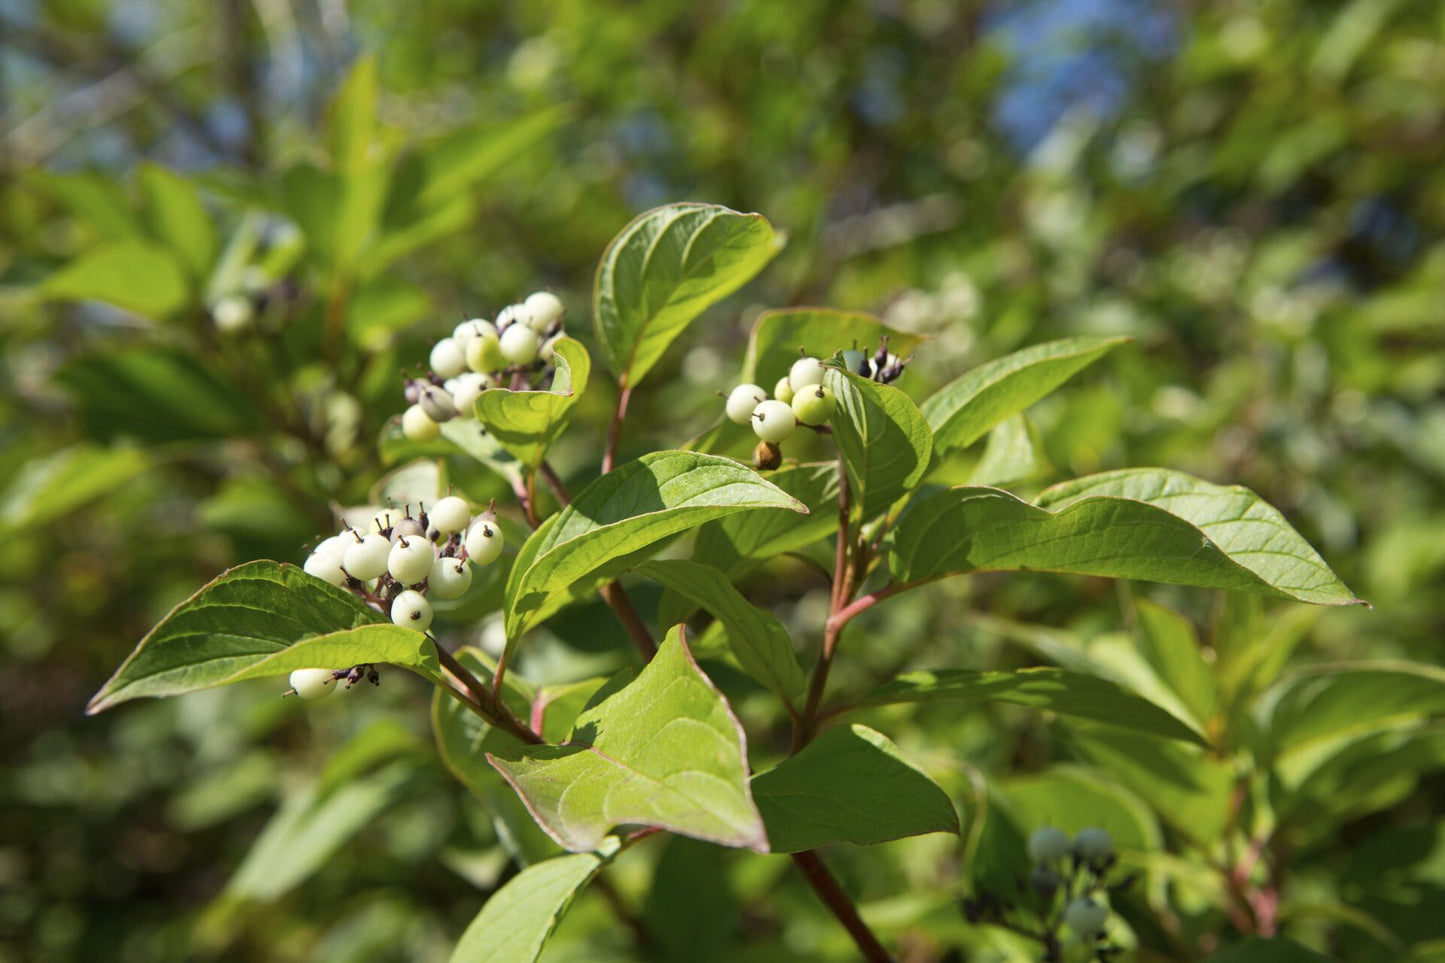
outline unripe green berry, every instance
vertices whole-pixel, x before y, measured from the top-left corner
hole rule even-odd
[[[767,401],[767,392],[750,382],[745,382],[728,392],[727,403],[724,407],[729,420],[744,425],[753,420],[753,414],[760,402]]]
[[[1086,827],[1077,833],[1074,843],[1074,850],[1081,859],[1092,862],[1102,861],[1113,855],[1113,841],[1111,836],[1106,830],[1096,827]]]
[[[463,530],[467,527],[471,519],[470,505],[463,499],[456,496],[446,496],[434,504],[428,515],[431,525],[438,531],[446,535]]]
[[[503,550],[504,538],[500,528],[494,519],[483,517],[473,523],[465,538],[465,547],[468,557],[478,565],[486,565],[496,560]]]
[[[757,405],[753,413],[752,424],[755,433],[761,440],[777,444],[785,440],[796,430],[797,422],[793,409],[789,404],[776,400],[766,400]]]
[[[390,612],[391,618],[394,624],[424,632],[429,628],[432,622],[433,614],[431,605],[421,593],[413,590],[407,590],[398,594],[393,601]]]
[[[826,369],[818,358],[805,357],[793,363],[789,372],[788,379],[795,392],[799,392],[807,386],[822,384]]]
[[[767,394],[760,386],[750,383],[743,383],[734,388],[728,395],[725,405],[726,416],[732,421],[738,424],[747,424],[752,420],[752,416],[759,403],[767,399]]]
[[[1071,842],[1067,833],[1056,827],[1046,826],[1035,829],[1028,839],[1027,848],[1030,859],[1036,864],[1050,864],[1060,859],[1070,852]]]
[[[499,335],[488,325],[489,330],[483,331],[469,341],[466,346],[466,359],[468,367],[475,373],[490,373],[505,366],[506,360],[501,351]]]
[[[794,390],[786,375],[778,380],[773,391],[773,396],[778,400],[791,404],[795,395]]]
[[[1067,925],[1082,937],[1091,940],[1097,938],[1103,929],[1108,913],[1106,908],[1089,897],[1079,897],[1070,902],[1065,911],[1064,920]]]
[[[430,573],[435,556],[434,546],[423,537],[412,536],[399,539],[391,547],[388,558],[388,572],[399,582],[405,585],[415,585],[426,579]]]
[[[831,390],[821,385],[798,390],[792,400],[791,407],[798,421],[805,425],[812,426],[822,425],[830,419],[836,408],[836,400]]]
[[[466,356],[462,347],[450,336],[437,342],[431,350],[429,358],[430,367],[443,379],[455,377],[467,369]]]
[[[401,421],[403,433],[410,440],[417,442],[426,442],[436,439],[440,433],[440,427],[437,422],[432,419],[420,405],[412,405],[404,411]]]
[[[295,694],[304,700],[311,701],[321,699],[335,691],[334,676],[333,670],[320,668],[304,668],[291,671],[288,681]]]
[[[387,570],[391,544],[387,538],[379,534],[373,533],[363,537],[360,542],[353,542],[346,550],[342,565],[348,573],[359,580],[366,581],[380,577]]]
[[[465,594],[470,587],[473,577],[472,569],[465,560],[455,557],[442,557],[435,560],[428,582],[429,590],[436,598],[446,600],[458,598]]]
[[[522,304],[529,315],[530,326],[539,331],[544,331],[563,316],[564,308],[557,296],[548,291],[538,291],[528,296]]]
[[[540,338],[538,333],[520,322],[509,327],[501,334],[500,349],[503,356],[510,363],[520,366],[528,365],[536,360],[540,346]]]
[[[337,586],[345,586],[347,581],[346,574],[342,568],[343,554],[338,551],[332,551],[322,552],[318,551],[311,554],[303,565],[303,569],[306,573]]]

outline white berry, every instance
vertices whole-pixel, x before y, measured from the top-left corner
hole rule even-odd
[[[778,380],[774,389],[773,396],[779,400],[787,403],[791,403],[795,395],[795,393],[786,375]]]
[[[465,594],[471,585],[473,577],[472,569],[465,560],[455,557],[441,557],[436,560],[427,581],[431,594],[440,599],[447,600],[458,598]]]
[[[254,313],[250,300],[241,295],[229,295],[219,299],[211,308],[211,316],[214,324],[218,331],[227,334],[238,332],[249,326],[253,318]]]
[[[475,414],[475,402],[486,389],[486,381],[483,375],[473,372],[467,372],[457,378],[453,392],[453,401],[456,409],[462,416],[471,416]]]
[[[306,573],[337,586],[344,586],[346,582],[346,574],[342,568],[342,553],[334,551],[322,552],[317,551],[311,554],[303,565],[303,569]]]
[[[519,366],[527,365],[536,360],[540,346],[540,339],[538,333],[524,324],[513,324],[502,333],[500,344],[501,354],[507,361]]]
[[[808,386],[822,384],[826,369],[818,358],[806,357],[800,359],[791,366],[788,377],[789,383],[795,391],[799,391]]]
[[[727,418],[738,424],[747,424],[751,421],[753,413],[759,404],[767,399],[767,394],[759,385],[749,383],[739,385],[730,392],[725,405]]]
[[[387,570],[391,543],[386,537],[373,532],[363,537],[359,543],[355,541],[347,547],[343,561],[343,566],[350,575],[363,581],[368,581],[379,577]]]
[[[423,537],[411,536],[398,539],[390,549],[387,568],[393,578],[405,585],[413,585],[425,580],[430,573],[435,556],[433,545]]]
[[[304,668],[291,671],[288,681],[295,694],[304,700],[313,701],[331,694],[336,689],[333,670],[321,668]]]
[[[496,560],[503,550],[504,538],[501,530],[493,519],[481,518],[474,523],[465,537],[465,547],[468,557],[478,565],[486,565]]]
[[[1102,930],[1107,917],[1107,909],[1088,897],[1079,897],[1070,902],[1065,911],[1064,919],[1068,926],[1081,936],[1090,939],[1097,937]]]
[[[428,515],[429,522],[435,529],[445,535],[460,531],[466,528],[471,518],[470,505],[463,499],[456,496],[446,496],[434,504]]]
[[[430,627],[433,615],[431,605],[421,593],[413,590],[406,590],[397,595],[392,604],[390,614],[394,624],[424,632]]]
[[[486,333],[497,336],[496,328],[492,323],[483,319],[471,319],[464,321],[455,328],[452,337],[464,350],[472,340]]]
[[[544,331],[563,316],[564,308],[559,298],[549,291],[539,291],[528,296],[522,304],[529,314],[529,323],[535,330]]]
[[[432,419],[420,405],[410,405],[403,414],[401,421],[403,433],[410,440],[417,442],[426,442],[436,439],[440,432],[440,427],[437,422]]]
[[[1027,845],[1028,855],[1035,864],[1046,864],[1051,863],[1065,856],[1071,850],[1071,842],[1067,833],[1057,827],[1045,826],[1037,829],[1030,835]]]
[[[1074,850],[1082,859],[1093,861],[1106,859],[1113,854],[1113,841],[1111,836],[1106,830],[1096,827],[1086,827],[1077,833],[1074,843]]]
[[[466,358],[463,348],[454,338],[446,337],[437,342],[431,350],[429,358],[430,368],[444,379],[457,376],[467,369]]]
[[[775,444],[782,442],[795,431],[797,423],[793,408],[788,404],[778,400],[766,400],[757,405],[752,416],[752,424],[755,434],[763,441]]]

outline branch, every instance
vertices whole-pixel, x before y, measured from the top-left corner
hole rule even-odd
[[[615,614],[632,639],[644,661],[648,663],[656,653],[657,649],[645,624],[619,582],[613,581],[599,589],[599,593]]]
[[[791,854],[793,860],[817,895],[844,927],[852,938],[866,960],[870,963],[891,963],[893,958],[884,948],[858,914],[852,902],[820,859],[815,851],[809,850]]]
[[[447,650],[433,639],[440,663],[444,668],[461,682],[470,698],[464,700],[479,715],[491,724],[506,731],[525,743],[540,744],[544,742],[541,736],[516,719],[499,696],[495,695]]]
[[[601,473],[605,475],[614,468],[616,451],[632,388],[623,381],[619,383],[619,394],[616,408],[609,426],[606,447],[602,463]]]

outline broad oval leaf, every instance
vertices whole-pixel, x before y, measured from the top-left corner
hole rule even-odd
[[[931,432],[921,413],[908,395],[895,387],[885,385],[836,369],[829,369],[825,381],[837,397],[837,408],[831,420],[833,435],[848,475],[854,504],[866,519],[882,513],[894,502],[913,489],[928,469],[933,441]]]
[[[574,339],[564,337],[555,345],[555,374],[550,388],[546,390],[513,391],[498,389],[484,390],[475,402],[475,415],[495,441],[522,464],[534,470],[540,465],[548,450],[566,427],[572,409],[585,391],[590,371],[590,359],[584,347]]]
[[[151,631],[88,704],[87,714],[94,714],[131,699],[176,695],[309,667],[347,667],[364,663],[388,663],[408,668],[433,681],[441,682],[435,646],[423,633],[393,625],[388,618],[348,592],[309,575],[293,565],[258,560],[229,570],[176,607]]]
[[[947,794],[911,762],[887,737],[861,724],[830,728],[795,755],[752,780],[753,794],[767,829],[772,852],[798,852],[837,842],[871,845],[909,836],[938,832],[959,833],[958,817]]]
[[[486,757],[515,788],[541,826],[569,852],[596,850],[612,828],[622,825],[655,827],[725,845],[768,852],[768,839],[749,790],[745,733],[726,700],[693,660],[680,625],[672,629],[653,659],[632,682],[579,714],[569,741],[561,745],[529,746]]]
[[[209,271],[217,253],[217,241],[211,217],[207,213],[193,184],[184,177],[157,165],[145,164],[140,167],[139,178],[147,221],[153,235],[170,249],[187,267],[195,279],[202,280]]]
[[[748,282],[782,247],[769,222],[759,214],[745,214],[715,205],[684,203],[656,208],[637,217],[614,238],[605,251],[595,276],[594,315],[598,342],[621,385],[632,386],[640,382],[670,344],[702,311]]]
[[[539,957],[548,939],[576,896],[606,863],[608,859],[595,853],[579,853],[562,856],[529,866],[494,893],[468,927],[450,956],[450,963],[531,963]]]
[[[655,543],[723,515],[760,508],[789,508],[806,514],[806,507],[747,467],[724,457],[679,451],[661,451],[622,466],[593,482],[559,513],[551,517],[522,546],[508,582],[506,623],[508,644],[513,646],[522,633],[571,599],[616,575],[611,562],[623,567]]]
[[[1306,751],[1315,746],[1341,738],[1361,736],[1391,726],[1445,714],[1445,668],[1404,661],[1376,661],[1324,665],[1310,668],[1279,682],[1262,696],[1254,711],[1268,737],[1268,746],[1274,756]]]
[[[1212,544],[1277,591],[1297,600],[1319,604],[1366,604],[1354,596],[1303,537],[1297,533],[1280,512],[1247,488],[1212,484],[1182,472],[1155,468],[1114,470],[1061,483],[1042,492],[1035,501],[1040,507],[1057,511],[1085,499],[1111,497],[1130,499],[1159,507],[1201,529]]]
[[[954,574],[981,571],[1047,571],[1133,579],[1239,591],[1320,604],[1346,604],[1358,601],[1279,514],[1247,491],[1206,486],[1221,493],[1215,500],[1205,496],[1193,504],[1193,518],[1187,519],[1159,505],[1118,497],[1085,497],[1052,511],[1031,505],[1006,492],[989,488],[965,487],[946,490],[913,505],[896,528],[891,566],[895,585],[915,584]]]
[[[922,405],[922,411],[934,433],[936,458],[940,459],[975,442],[997,424],[1029,407],[1056,389],[1076,373],[1129,338],[1076,337],[1039,344],[988,362],[969,371],[941,389]]]
[[[71,261],[46,279],[38,290],[45,297],[58,300],[101,301],[142,316],[163,321],[180,312],[190,300],[190,290],[185,268],[169,250],[157,244],[134,237],[105,243]]]
[[[776,692],[785,700],[790,700],[802,692],[807,680],[797,661],[787,630],[774,616],[747,601],[722,571],[707,565],[680,559],[646,562],[637,568],[638,572],[683,595],[713,615],[725,628],[729,648],[744,671]]]
[[[917,335],[892,329],[872,314],[823,308],[797,307],[763,312],[753,326],[745,358],[743,381],[757,383],[770,393],[778,380],[787,374],[801,351],[818,358],[829,359],[838,351],[855,348],[872,354],[886,335],[890,351],[904,357],[923,340]]]
[[[1015,671],[936,670],[906,673],[874,689],[853,708],[861,709],[894,704],[936,702],[1001,702],[1049,710],[1060,714],[1095,721],[1149,735],[1204,744],[1199,734],[1179,719],[1145,699],[1107,680],[1054,668],[1035,668]]]

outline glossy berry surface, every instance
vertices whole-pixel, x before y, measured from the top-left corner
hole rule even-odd
[[[786,375],[778,380],[775,386],[773,394],[775,398],[786,403],[791,403],[795,394],[794,390]]]
[[[466,359],[468,367],[475,373],[489,373],[505,366],[506,360],[502,353],[499,336],[491,329],[479,334],[468,342],[466,349]]]
[[[494,520],[484,518],[476,521],[469,530],[465,539],[465,547],[468,557],[478,565],[487,565],[494,561],[501,554],[504,544],[504,539],[501,531]]]
[[[303,565],[303,569],[306,573],[338,586],[344,586],[347,580],[345,572],[342,567],[343,553],[339,550],[313,552]]]
[[[471,519],[470,505],[463,499],[456,496],[446,496],[434,504],[428,514],[428,518],[433,528],[446,535],[460,531],[467,527]]]
[[[538,291],[525,298],[523,305],[529,315],[530,326],[539,331],[543,331],[562,318],[564,307],[557,296],[547,291]]]
[[[464,559],[453,557],[442,557],[435,560],[428,582],[430,593],[438,599],[447,600],[459,598],[467,592],[473,580],[473,570]]]
[[[429,358],[430,367],[443,379],[455,377],[466,370],[466,357],[462,347],[454,338],[448,337],[440,340],[432,348]]]
[[[797,424],[793,409],[789,404],[776,400],[767,400],[758,404],[753,413],[752,424],[755,433],[761,440],[775,444],[782,442],[796,430]]]
[[[394,624],[424,632],[431,626],[433,615],[431,605],[421,593],[413,590],[407,590],[402,592],[393,600],[390,615]]]
[[[405,585],[414,585],[424,580],[430,574],[435,555],[433,545],[424,538],[415,536],[401,538],[392,545],[388,558],[388,572],[399,582]]]
[[[424,442],[433,440],[440,435],[440,426],[418,405],[412,405],[404,411],[401,420],[403,433],[410,440],[417,442]]]
[[[372,533],[363,537],[360,542],[354,542],[346,548],[342,566],[350,575],[363,581],[368,581],[379,577],[387,570],[391,544],[386,537],[376,533]]]
[[[831,390],[821,385],[799,390],[792,399],[791,408],[798,421],[804,425],[813,426],[822,425],[830,419],[836,409],[836,400]]]
[[[804,357],[795,362],[790,369],[788,379],[794,391],[800,393],[806,386],[822,384],[826,369],[818,358]]]
[[[540,346],[540,338],[537,332],[523,324],[514,324],[502,333],[500,344],[501,355],[512,364],[520,366],[531,364],[537,359]]]
[[[725,408],[727,418],[737,424],[747,424],[751,421],[752,415],[759,403],[767,399],[767,394],[760,386],[750,383],[743,383],[734,388],[728,395]]]
[[[321,668],[304,668],[291,671],[288,681],[295,694],[304,700],[311,701],[317,700],[329,695],[336,689],[332,670]]]

